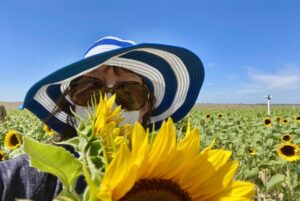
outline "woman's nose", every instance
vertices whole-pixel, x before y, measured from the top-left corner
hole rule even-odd
[[[110,70],[107,70],[104,76],[107,87],[110,88],[110,86],[111,86],[115,85],[116,81],[117,83],[118,77],[114,72],[112,69],[108,69]]]

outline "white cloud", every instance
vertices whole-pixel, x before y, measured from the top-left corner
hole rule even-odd
[[[252,78],[255,81],[261,84],[267,88],[268,89],[276,89],[285,90],[294,89],[297,87],[299,87],[300,81],[300,73],[296,74],[270,74],[252,75],[251,79]]]
[[[299,91],[300,93],[300,67],[294,65],[284,64],[277,72],[269,73],[258,72],[256,69],[248,67],[249,75],[250,82],[243,85],[238,91],[240,93],[249,93],[268,92],[293,91],[291,90]]]

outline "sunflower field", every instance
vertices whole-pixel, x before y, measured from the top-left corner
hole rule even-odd
[[[8,110],[8,114],[5,121],[0,122],[0,156],[2,160],[12,158],[20,154],[24,153],[22,146],[23,141],[22,137],[25,135],[42,142],[46,142],[47,140],[51,140],[51,133],[47,133],[42,122],[30,112],[26,110],[22,111],[18,110]]]
[[[232,151],[232,159],[240,161],[239,173],[235,176],[239,179],[250,181],[256,184],[256,193],[255,200],[300,200],[300,155],[299,151],[300,141],[300,107],[296,108],[280,106],[272,108],[272,112],[271,116],[266,116],[266,108],[261,106],[249,107],[244,106],[225,109],[220,107],[216,108],[194,108],[185,119],[177,123],[177,129],[184,128],[188,120],[194,126],[200,129],[202,144],[204,146],[214,141],[215,148],[220,148]]]
[[[112,133],[117,133],[113,140],[109,136],[104,142],[108,147],[113,141],[113,145],[105,153],[104,167],[109,169],[101,177],[102,184],[97,196],[101,198],[108,196],[105,182],[124,177],[124,181],[120,181],[115,188],[110,190],[112,195],[116,190],[120,194],[121,200],[129,200],[138,196],[136,189],[140,186],[153,186],[163,184],[164,187],[169,187],[180,196],[186,201],[185,197],[193,196],[203,198],[198,200],[219,200],[222,195],[222,200],[240,200],[236,197],[229,197],[223,193],[231,189],[225,189],[217,194],[201,194],[201,190],[208,192],[215,189],[219,189],[221,184],[216,181],[212,181],[214,177],[226,183],[224,177],[208,171],[210,167],[206,160],[216,163],[215,167],[229,172],[233,169],[237,169],[236,174],[229,174],[236,180],[232,185],[249,187],[251,181],[255,186],[254,200],[260,201],[277,200],[300,201],[300,108],[283,107],[277,106],[272,108],[272,116],[266,116],[266,107],[223,107],[196,107],[182,120],[175,124],[175,131],[176,139],[172,137],[173,132],[168,133],[172,128],[173,124],[171,120],[167,121],[158,132],[154,132],[155,139],[149,140],[150,146],[136,146],[144,143],[143,139],[148,137],[148,133],[138,126],[133,127],[132,138],[132,150],[128,150],[127,146],[120,146],[127,139],[123,137],[129,135],[126,125],[119,128],[109,122],[105,125],[95,119],[95,135],[107,136],[106,132],[110,132],[113,125],[114,129]],[[28,111],[8,110],[7,118],[0,123],[0,160],[5,161],[24,153],[24,141],[26,153],[31,156],[32,152],[29,145],[43,149],[42,145],[35,144],[36,142],[47,143],[54,139],[53,131],[40,121]],[[178,186],[166,179],[139,180],[129,192],[121,195],[120,192],[125,191],[124,183],[134,182],[119,174],[115,175],[111,171],[117,168],[115,164],[121,164],[123,158],[127,158],[125,162],[128,166],[124,174],[136,167],[130,166],[132,159],[128,156],[136,154],[144,162],[140,164],[140,174],[160,176],[158,175],[169,174],[168,178],[175,174],[174,170],[163,170],[165,166],[155,160],[155,156],[161,154],[164,147],[174,147],[172,153],[165,157],[164,163],[171,162],[171,158],[181,158],[185,165],[173,163],[174,167],[180,167],[185,178],[189,178],[185,170],[192,167],[196,170],[206,172],[196,179],[200,181],[203,176],[211,174],[212,179],[207,179],[205,183],[198,185],[199,192],[185,191],[178,190]],[[199,166],[193,165],[188,159],[196,162],[196,156],[188,152],[183,152],[186,143],[190,147],[203,150]],[[119,120],[114,110],[109,117],[117,123]],[[217,165],[217,157],[231,160]],[[147,152],[151,153],[148,158],[139,156],[140,152]],[[89,181],[89,193],[93,192],[93,182]],[[148,173],[144,166],[153,169],[152,173]],[[94,146],[98,141],[93,140],[90,146]],[[186,181],[186,185],[193,185],[192,181]],[[81,167],[77,160],[75,169]],[[87,130],[81,126],[81,130],[86,134]],[[76,200],[76,196],[69,192],[70,196]],[[82,171],[87,173],[85,164]],[[92,193],[89,197],[85,194],[85,198],[92,198]],[[138,134],[134,138],[134,133],[144,133]],[[181,175],[179,170],[175,173]],[[193,145],[196,141],[199,145]],[[46,149],[52,150],[51,146]],[[199,135],[199,139],[194,136]],[[207,158],[203,157],[207,153]],[[93,157],[93,161],[98,159]],[[153,138],[150,134],[149,139]],[[212,150],[220,150],[220,152]],[[88,174],[86,178],[90,178]]]

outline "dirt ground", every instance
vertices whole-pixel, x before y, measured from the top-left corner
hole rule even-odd
[[[193,107],[201,109],[201,108],[220,109],[249,109],[255,107],[266,107],[266,104],[211,104],[205,103],[207,104],[200,104],[198,103]],[[0,105],[4,105],[7,110],[16,109],[18,109],[18,106],[23,103],[21,102],[1,102],[0,100]],[[271,106],[274,107],[291,107],[292,109],[293,105],[291,104],[275,104]],[[294,109],[298,109],[300,108],[300,104],[294,104]]]
[[[0,105],[4,105],[7,110],[16,109],[18,109],[18,106],[23,102],[1,102],[0,100]]]

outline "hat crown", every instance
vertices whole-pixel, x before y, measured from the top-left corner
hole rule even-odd
[[[97,54],[103,53],[109,51],[120,48],[129,47],[136,44],[136,43],[130,40],[124,40],[117,37],[111,36],[106,36],[96,41],[93,46],[88,49],[84,55],[83,58],[85,58],[93,56]]]

